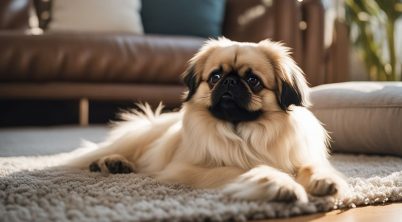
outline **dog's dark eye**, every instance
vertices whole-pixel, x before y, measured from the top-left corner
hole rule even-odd
[[[214,73],[210,76],[209,81],[209,83],[212,85],[216,84],[220,79],[221,79],[222,75],[221,73]]]
[[[251,89],[256,92],[261,90],[263,87],[261,83],[261,82],[258,77],[252,74],[248,75],[248,76],[246,80]]]

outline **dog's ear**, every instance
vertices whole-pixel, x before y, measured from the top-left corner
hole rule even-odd
[[[285,58],[280,59],[277,65],[277,71],[279,74],[277,77],[277,81],[281,81],[278,84],[279,88],[277,93],[277,97],[279,105],[284,111],[288,110],[291,105],[299,106],[303,106],[305,107],[310,105],[309,98],[309,88],[305,79],[303,72],[300,68],[288,54]]]
[[[279,106],[284,110],[287,111],[291,105],[302,106],[309,106],[309,88],[305,79],[303,71],[301,69],[290,56],[290,52],[289,48],[280,43],[269,41],[271,40],[265,40],[258,43],[263,49],[275,70],[275,77],[277,80],[277,84],[278,88],[276,94]]]
[[[280,80],[281,82],[282,83],[277,85],[281,85],[281,89],[277,93],[277,97],[279,105],[283,110],[289,110],[289,106],[291,105],[302,106],[307,106],[309,105],[308,96],[308,87],[303,76],[303,80],[297,77],[293,76],[291,81],[284,80]]]
[[[226,45],[227,46],[233,44],[231,40],[221,37],[217,39],[211,39],[207,40],[204,44],[194,56],[190,59],[188,68],[183,74],[183,80],[185,84],[188,88],[188,92],[185,95],[184,102],[191,100],[197,89],[201,81],[201,75],[207,59],[210,54],[216,49]]]
[[[186,86],[187,86],[188,90],[187,94],[185,95],[184,102],[186,102],[190,100],[195,93],[197,88],[198,88],[198,81],[196,76],[195,71],[194,65],[190,65],[183,74],[183,81]]]

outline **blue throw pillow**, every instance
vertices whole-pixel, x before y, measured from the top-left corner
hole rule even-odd
[[[222,31],[222,24],[224,16],[225,6],[225,0],[142,0],[142,7],[141,14],[144,30],[145,33],[156,34],[179,35],[186,35],[204,37],[216,37],[221,35]]]

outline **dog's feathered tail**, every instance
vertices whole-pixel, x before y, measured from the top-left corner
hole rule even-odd
[[[156,109],[152,110],[151,106],[147,103],[136,103],[136,105],[137,109],[132,109],[124,111],[118,114],[118,116],[121,120],[126,121],[134,121],[140,119],[147,119],[151,121],[160,116],[164,107],[164,106],[161,101]]]
[[[143,153],[145,148],[148,144],[147,142],[152,141],[160,136],[164,131],[168,127],[175,123],[179,120],[178,115],[170,114],[162,114],[162,110],[164,106],[160,103],[154,112],[148,103],[141,103],[136,105],[139,108],[123,112],[119,115],[122,120],[111,124],[113,128],[105,142],[97,144],[86,141],[80,149],[82,150],[81,155],[73,157],[64,163],[61,164],[66,167],[81,168],[87,168],[91,162],[112,154],[118,154],[135,158]]]

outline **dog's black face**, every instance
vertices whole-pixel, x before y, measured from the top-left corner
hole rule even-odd
[[[249,110],[249,105],[251,101],[253,91],[258,91],[262,89],[262,85],[258,77],[251,74],[246,74],[243,78],[235,71],[225,74],[224,75],[220,69],[216,71],[212,72],[209,78],[208,83],[212,91],[211,96],[211,100],[212,102],[209,110],[213,116],[219,119],[235,123],[246,121],[252,121],[257,119],[262,113],[262,111]]]

